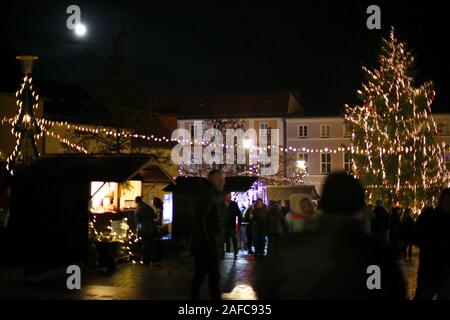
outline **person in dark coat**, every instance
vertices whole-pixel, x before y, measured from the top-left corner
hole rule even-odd
[[[238,249],[237,232],[238,232],[237,228],[240,228],[241,223],[242,219],[241,212],[238,205],[234,200],[232,202],[231,193],[227,192],[224,198],[225,209],[224,230],[224,235],[226,247],[226,251],[230,253],[230,239],[232,243],[234,250],[234,254],[235,258],[238,256],[239,248]]]
[[[419,265],[417,283],[417,288],[414,300],[430,300],[434,298],[441,300],[445,300],[450,299],[450,202],[450,189],[445,189],[441,194],[437,208],[433,210],[432,208],[425,208],[419,216],[416,223],[415,241],[419,248]]]
[[[285,219],[281,209],[277,202],[271,201],[268,208],[267,213],[266,219],[267,225],[268,247],[268,254],[272,254],[274,252],[278,242],[279,238],[283,232],[287,231],[288,227]]]
[[[376,208],[374,210],[373,214],[372,229],[372,233],[379,239],[384,241],[388,241],[389,218],[388,212],[386,210],[383,206],[384,204],[382,200],[377,200],[376,204]]]
[[[362,221],[364,219],[365,193],[359,182],[345,172],[329,174],[322,192],[322,213],[314,227],[298,233],[288,233],[282,237],[277,250],[272,256],[256,265],[254,286],[258,298],[268,300],[325,299],[405,299],[405,288],[400,270],[392,253],[386,243],[368,234],[363,230]],[[378,269],[378,277],[372,268]]]
[[[247,250],[248,254],[254,254],[253,247],[253,241],[252,220],[252,213],[255,207],[257,201],[253,201],[255,202],[247,208],[244,214],[244,219],[242,220],[246,223],[245,230],[246,240]]]
[[[282,200],[281,202],[280,200],[280,205],[281,211],[284,217],[289,213],[290,209],[289,205],[289,201]]]
[[[155,253],[154,242],[156,236],[156,232],[155,213],[151,206],[145,203],[142,199],[143,198],[139,196],[135,198],[135,202],[137,206],[135,213],[137,222],[140,230],[140,234],[142,238],[142,250],[143,264],[148,266],[154,257]]]
[[[163,203],[161,199],[157,197],[156,197],[152,199],[152,204],[155,212],[155,216],[156,232],[154,243],[155,253],[154,262],[158,262],[161,261],[162,257],[162,244],[163,222]]]
[[[224,255],[223,218],[224,210],[222,189],[224,188],[225,180],[222,171],[214,169],[210,171],[207,178],[204,182],[204,187],[200,188],[197,193],[198,197],[194,207],[193,228],[191,242],[191,251],[194,258],[194,267],[195,269],[191,289],[191,299],[196,300],[200,298],[199,294],[201,286],[206,276],[208,276],[210,298],[214,300],[221,300],[220,281],[220,263]]]
[[[403,256],[406,261],[412,261],[412,251],[414,232],[415,222],[412,213],[411,209],[407,208],[404,212],[402,216],[401,223],[401,233],[402,253]]]
[[[266,223],[267,209],[266,209],[262,199],[257,199],[255,207],[252,211],[250,219],[252,220],[252,231],[255,250],[255,254],[259,257],[263,257],[265,249],[264,247],[265,243],[266,229]]]
[[[396,254],[398,258],[400,258],[401,252],[401,221],[400,210],[402,210],[398,207],[393,207],[391,211],[391,213],[389,217],[389,234],[388,232],[389,243],[393,249]]]

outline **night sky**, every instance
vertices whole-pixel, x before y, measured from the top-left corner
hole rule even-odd
[[[89,90],[98,73],[97,57],[110,54],[112,38],[123,28],[127,29],[126,52],[149,91],[162,96],[214,93],[231,93],[287,89],[300,91],[302,105],[312,114],[338,114],[344,103],[356,103],[355,94],[363,79],[361,65],[373,66],[376,62],[376,55],[381,36],[387,36],[391,25],[395,26],[400,39],[407,42],[417,57],[418,81],[434,80],[437,94],[434,110],[442,112],[450,109],[449,13],[445,8],[445,1],[422,1],[419,5],[409,1],[298,1],[295,5],[241,1],[218,5],[190,1],[174,2],[166,1],[156,4],[152,1],[3,1],[0,5],[0,90],[7,91],[11,83],[16,84],[19,68],[14,62],[15,54],[33,54],[41,57],[35,69],[35,77],[42,80],[79,85]],[[66,7],[75,3],[81,7],[81,19],[88,29],[88,37],[78,38],[66,28]],[[367,30],[366,25],[366,7],[371,4],[378,4],[382,11],[382,30]]]

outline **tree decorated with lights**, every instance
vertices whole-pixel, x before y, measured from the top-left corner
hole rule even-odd
[[[13,151],[7,159],[7,170],[13,173],[19,159],[26,164],[39,157],[36,141],[41,135],[42,131],[35,116],[35,110],[37,109],[39,101],[39,97],[33,89],[31,74],[33,61],[38,58],[34,56],[20,56],[16,57],[21,61],[24,75],[23,81],[19,89],[16,93],[17,100],[18,112],[11,123],[12,128],[11,133],[17,138],[15,147]]]
[[[432,83],[428,82],[415,87],[413,66],[415,59],[404,43],[397,39],[392,28],[389,38],[383,39],[379,56],[379,68],[372,70],[363,67],[367,80],[357,93],[363,104],[353,107],[346,106],[346,119],[352,130],[352,147],[354,172],[367,187],[367,195],[370,202],[382,199],[389,205],[395,204],[420,210],[425,204],[433,204],[446,179],[446,171],[443,156],[443,149],[437,141],[438,130],[431,114],[431,105],[435,96]]]
[[[80,146],[61,136],[57,133],[51,130],[50,122],[45,119],[37,117],[36,114],[39,104],[39,95],[33,90],[32,74],[33,62],[39,58],[35,56],[17,56],[16,58],[21,61],[23,76],[22,82],[19,89],[16,93],[16,98],[17,112],[15,116],[10,118],[4,117],[1,121],[1,125],[6,125],[11,127],[11,133],[15,136],[16,140],[14,148],[6,160],[6,168],[12,176],[20,165],[27,165],[40,156],[37,145],[38,142],[45,134],[58,140],[62,143],[79,152],[87,153],[87,150]]]

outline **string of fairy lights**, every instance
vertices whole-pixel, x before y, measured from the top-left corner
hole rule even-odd
[[[59,140],[70,147],[84,153],[89,153],[86,149],[55,132],[49,129],[55,126],[63,128],[69,131],[76,131],[81,133],[104,134],[107,136],[139,139],[156,142],[169,143],[174,142],[182,144],[191,144],[192,147],[197,144],[206,145],[216,148],[234,149],[239,148],[247,148],[243,145],[237,145],[219,144],[214,142],[193,140],[173,139],[163,136],[139,134],[128,132],[123,130],[119,132],[112,128],[104,127],[93,127],[59,121],[54,121],[46,119],[37,119],[36,119],[42,131]],[[369,150],[351,146],[329,147],[313,148],[309,147],[287,146],[279,146],[279,151],[286,153],[292,152],[296,153],[300,152],[309,153],[327,153],[350,152],[354,154],[367,154]],[[374,148],[383,154],[397,154],[414,152],[414,148],[400,145],[396,148],[392,147],[388,149],[383,147]],[[275,145],[269,145],[265,147],[253,146],[247,147],[251,151],[266,151],[278,147]],[[1,124],[12,124],[15,118],[9,118],[5,117],[1,120]],[[426,147],[427,151],[432,151],[433,146]],[[43,133],[40,134],[37,138],[42,138]],[[443,141],[442,147],[447,147]],[[370,152],[374,150],[372,148]]]
[[[6,160],[6,167],[10,174],[14,176],[14,162],[17,157],[23,156],[23,152],[21,150],[22,139],[26,133],[30,132],[35,140],[36,141],[40,140],[45,134],[56,139],[70,148],[83,153],[88,153],[88,151],[83,147],[71,141],[67,138],[63,137],[58,133],[53,131],[45,119],[40,119],[34,116],[34,113],[23,113],[23,109],[24,99],[28,99],[24,95],[24,90],[29,89],[32,99],[32,110],[35,111],[38,109],[39,101],[39,95],[33,90],[32,77],[24,76],[23,81],[20,86],[20,88],[16,93],[16,104],[18,107],[18,111],[16,115],[10,118],[4,117],[1,121],[1,125],[9,125],[11,128],[11,132],[16,138],[15,146],[12,152]]]
[[[107,242],[113,241],[120,243],[122,252],[124,252],[124,256],[134,264],[136,263],[136,255],[137,253],[136,246],[138,246],[142,240],[142,238],[132,231],[129,227],[127,218],[120,219],[119,228],[119,233],[113,229],[112,224],[113,220],[109,220],[110,225],[106,226],[106,232],[98,231],[95,226],[97,222],[95,216],[89,221],[88,229],[91,234],[90,236],[92,241]],[[141,260],[140,263],[144,263]]]

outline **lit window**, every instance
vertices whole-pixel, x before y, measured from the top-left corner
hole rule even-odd
[[[304,166],[304,167],[307,171],[308,165],[309,154],[307,153],[297,153],[297,164],[301,162],[303,162]]]
[[[344,154],[344,170],[349,173],[352,173],[352,163],[353,163],[352,159],[352,155],[351,151],[346,151]]]
[[[320,128],[320,137],[323,138],[330,138],[331,136],[331,129],[330,125],[321,125]]]
[[[266,122],[261,122],[260,125],[260,129],[264,129],[268,130],[269,128],[269,124]]]
[[[298,137],[301,138],[307,138],[308,134],[308,127],[304,125],[300,125],[299,127],[298,125]]]
[[[441,122],[437,124],[437,127],[439,135],[444,136],[449,136],[450,134],[450,132],[449,123],[448,123]]]
[[[322,153],[321,156],[321,173],[323,174],[327,174],[331,172],[331,153]]]
[[[352,134],[351,128],[349,124],[344,124],[343,129],[344,131],[343,136],[344,134],[344,138],[349,138],[353,135]]]

